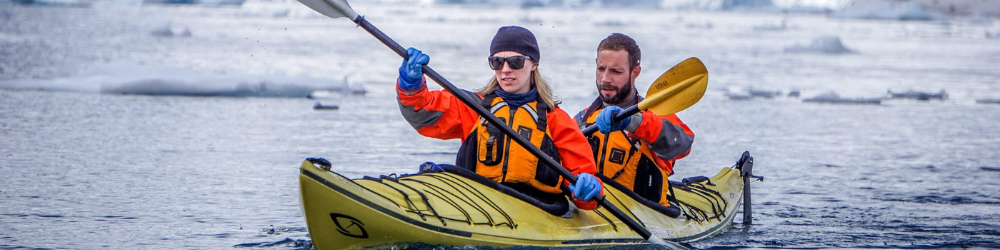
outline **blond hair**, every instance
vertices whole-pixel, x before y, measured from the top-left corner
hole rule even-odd
[[[533,87],[537,89],[538,95],[538,100],[545,103],[550,109],[558,107],[561,102],[552,93],[551,89],[541,75],[539,69],[536,68],[532,73],[532,79]],[[494,75],[485,87],[478,91],[478,94],[484,96],[493,92],[500,87],[499,83],[495,75]]]

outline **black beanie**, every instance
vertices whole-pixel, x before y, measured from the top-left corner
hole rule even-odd
[[[528,30],[522,27],[516,26],[504,26],[499,29],[492,41],[490,48],[490,55],[494,55],[498,52],[505,51],[513,51],[529,57],[536,63],[538,63],[540,59],[540,54],[538,45],[535,36]]]

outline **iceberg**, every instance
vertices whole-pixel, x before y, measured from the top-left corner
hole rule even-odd
[[[262,76],[215,74],[210,74],[184,69],[148,66],[126,65],[103,65],[84,70],[72,77],[44,80],[22,80],[0,81],[0,88],[15,90],[32,90],[55,91],[86,92],[109,94],[162,96],[166,95],[189,96],[257,97],[278,97],[301,98],[306,97],[316,90],[327,90],[338,91],[349,90],[342,83],[303,77],[292,77],[276,75]]]
[[[91,7],[93,1],[87,0],[12,0],[11,2],[20,4],[24,5],[45,6],[71,7],[79,7],[86,8]]]
[[[834,17],[843,18],[866,19],[903,20],[938,20],[945,19],[943,14],[927,9],[919,2],[889,2],[877,0],[863,0],[855,2],[839,12],[832,15]]]
[[[839,37],[835,36],[823,36],[814,39],[809,45],[798,45],[798,44],[784,48],[784,52],[789,53],[812,53],[835,54],[853,53],[854,52],[843,45]]]

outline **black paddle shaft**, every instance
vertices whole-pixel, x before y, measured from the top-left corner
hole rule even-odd
[[[642,111],[638,109],[638,104],[632,106],[617,113],[615,115],[613,118],[613,122],[617,123],[618,122],[625,118],[635,114]],[[584,135],[589,137],[593,134],[598,131],[597,125],[593,125],[583,129],[582,131]],[[587,119],[586,117],[582,119]]]
[[[558,163],[525,138],[521,136],[499,119],[483,107],[479,105],[479,101],[475,100],[464,91],[459,89],[427,65],[423,65],[422,69],[425,74],[459,99],[483,118],[489,122],[496,125],[500,130],[537,157],[545,165],[556,171],[570,182],[575,184],[577,180],[576,176],[564,168]],[[374,36],[385,45],[405,59],[408,58],[406,50],[401,46],[374,26],[360,15],[352,21]],[[606,200],[604,196],[599,194],[595,199],[603,206],[615,216],[623,221],[634,231],[647,240],[652,236],[652,233],[640,225],[639,222],[630,217],[615,206]]]

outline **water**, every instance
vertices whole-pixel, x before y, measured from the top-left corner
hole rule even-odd
[[[413,172],[422,161],[452,162],[459,142],[428,139],[416,134],[398,114],[392,84],[401,59],[348,21],[324,19],[294,2],[249,2],[239,8],[207,8],[196,6],[124,6],[97,2],[90,8],[30,7],[0,4],[0,229],[0,248],[140,249],[307,248],[310,243],[298,199],[297,166],[305,157],[326,157],[338,172],[352,177]],[[542,69],[571,113],[588,105],[595,94],[592,72],[595,44],[612,31],[636,37],[644,52],[640,90],[671,65],[693,55],[702,59],[711,71],[710,90],[698,104],[678,114],[698,135],[691,155],[677,164],[675,178],[710,174],[735,162],[744,150],[756,157],[755,171],[766,181],[753,184],[754,226],[739,225],[719,236],[688,244],[693,248],[740,247],[785,248],[1000,248],[1000,141],[1000,105],[976,104],[975,99],[1000,96],[1000,43],[985,34],[1000,33],[996,20],[912,22],[835,19],[813,15],[724,12],[671,12],[644,10],[537,9],[533,10],[354,4],[355,9],[404,46],[416,46],[432,56],[431,66],[461,88],[473,89],[483,85],[491,74],[483,61],[492,35],[500,25],[521,25],[534,30],[542,47]],[[316,100],[290,98],[162,96],[100,94],[101,87],[135,77],[131,70],[106,71],[105,81],[79,77],[79,71],[108,64],[184,70],[247,79],[301,79],[289,85],[317,86],[309,80],[338,82],[345,77],[370,91],[364,96],[338,96],[320,101],[341,106],[337,111],[312,111]],[[844,97],[879,97],[887,90],[948,91],[948,101],[887,101],[880,105],[837,105],[806,103],[791,97],[737,101],[727,99],[723,90],[733,86],[780,90],[800,89],[805,97],[832,90]],[[782,49],[830,35],[839,37],[852,54],[784,53]],[[164,27],[193,35],[166,37],[151,34]],[[226,87],[233,83],[210,83],[208,75],[196,83]],[[753,29],[782,23],[784,29]]]

